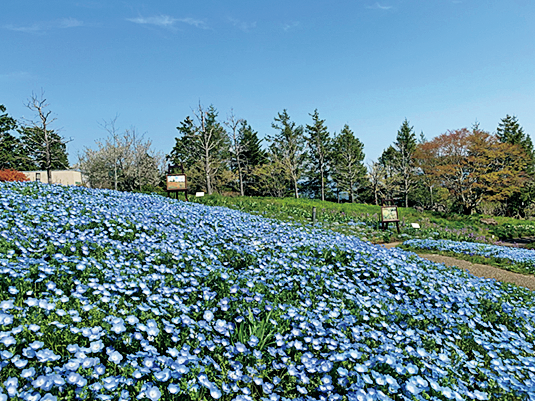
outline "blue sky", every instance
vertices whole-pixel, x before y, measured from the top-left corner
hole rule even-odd
[[[406,117],[419,135],[422,130],[428,139],[450,130],[470,126],[477,120],[482,129],[493,132],[505,114],[516,115],[527,133],[535,135],[535,3],[531,0],[443,0],[265,1],[119,1],[107,0],[51,1],[4,0],[0,16],[0,42],[3,50],[0,65],[0,102],[14,118],[33,117],[23,104],[34,93],[44,92],[62,135],[73,140],[68,145],[71,163],[76,162],[78,153],[106,134],[99,124],[118,115],[117,126],[122,129],[134,127],[153,141],[154,148],[168,154],[174,144],[178,125],[199,104],[216,106],[223,121],[233,108],[235,115],[245,119],[263,136],[276,133],[270,126],[277,113],[285,109],[296,123],[306,125],[316,107],[332,133],[337,132],[347,123],[364,144],[367,161],[375,160],[394,140],[399,127]]]

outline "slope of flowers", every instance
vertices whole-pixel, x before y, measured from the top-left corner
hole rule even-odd
[[[351,237],[320,230],[295,227],[232,210],[185,203],[155,196],[24,183],[0,184],[0,399],[45,400],[89,399],[210,400],[427,400],[510,400],[535,399],[535,297],[529,291],[472,277],[463,271],[427,262],[408,252],[379,248]]]
[[[529,271],[535,274],[535,251],[533,250],[518,248],[469,242],[462,242],[446,240],[437,240],[413,239],[404,242],[403,245],[416,249],[426,249],[431,250],[452,252],[457,254],[474,255],[503,260],[525,267]]]

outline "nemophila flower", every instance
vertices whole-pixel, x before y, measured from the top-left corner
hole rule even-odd
[[[152,401],[160,400],[161,394],[160,390],[156,387],[154,386],[150,386],[146,391],[146,396]]]
[[[34,332],[38,332],[40,330],[40,326],[36,324],[31,324],[28,326],[29,330],[30,330]]]
[[[136,325],[139,321],[139,320],[136,316],[132,315],[130,315],[125,318],[125,320],[126,322],[131,325]]]
[[[52,361],[56,361],[62,358],[60,356],[55,354],[52,350],[48,349],[44,349],[37,351],[36,354],[35,354],[39,362],[44,363]]]
[[[117,364],[118,364],[123,360],[123,356],[117,351],[113,351],[109,356],[109,360],[114,363]]]
[[[67,383],[71,384],[75,384],[82,380],[83,379],[82,376],[75,372],[72,372],[68,374],[66,378]]]
[[[170,383],[167,388],[170,394],[176,394],[180,392],[180,386],[176,384]]]
[[[158,335],[159,333],[159,331],[158,326],[156,321],[152,319],[151,319],[147,321],[146,330],[147,334],[154,337]]]
[[[32,377],[36,375],[35,374],[36,372],[34,367],[30,367],[30,368],[25,369],[21,371],[21,377],[27,379]]]
[[[529,394],[531,383],[528,374],[535,363],[529,358],[535,324],[532,298],[523,293],[469,277],[461,272],[419,260],[415,255],[398,250],[380,250],[351,237],[271,221],[222,208],[216,209],[144,195],[38,185],[39,197],[27,197],[19,192],[32,186],[0,184],[0,237],[20,242],[16,249],[31,249],[24,241],[41,244],[39,249],[53,249],[48,258],[14,255],[0,259],[0,271],[21,289],[32,268],[36,290],[23,292],[27,302],[0,315],[1,330],[18,341],[8,349],[0,342],[1,363],[18,364],[27,359],[37,370],[18,379],[31,385],[44,371],[46,377],[74,372],[84,379],[72,384],[93,398],[106,399],[123,396],[122,388],[141,384],[143,397],[153,381],[166,380],[167,391],[187,394],[198,386],[198,373],[222,372],[213,376],[212,385],[231,399],[244,400],[254,397],[246,388],[252,383],[261,387],[266,399],[279,400],[282,389],[296,384],[288,379],[294,376],[299,386],[326,392],[317,399],[350,399],[364,385],[370,389],[360,394],[367,399],[388,399],[374,387],[388,388],[391,398],[422,397],[409,392],[404,384],[411,379],[416,391],[435,391],[440,398],[449,399],[442,390],[449,388],[453,399],[461,394],[474,399],[492,391],[472,378],[479,374],[494,381],[494,398]],[[59,333],[61,338],[82,338],[83,344],[56,344],[72,354],[41,364],[34,354],[53,347],[39,327],[32,333],[24,329],[33,324]],[[261,350],[249,333],[236,335],[236,316],[249,316],[250,310],[257,324],[279,331],[266,336],[266,348]],[[252,351],[251,359],[230,345],[240,341]],[[37,312],[41,316],[57,315],[62,321],[27,320]],[[25,218],[39,212],[42,225],[27,226]],[[121,353],[120,367],[106,369],[101,363],[113,366],[113,351]],[[227,373],[215,360],[215,354],[223,356],[232,369]],[[481,352],[465,346],[463,338],[474,338]],[[52,392],[56,384],[50,379],[39,392]],[[82,258],[71,253],[70,246],[87,251]],[[46,343],[34,350],[28,344],[38,338]],[[113,376],[116,369],[133,372],[129,377]],[[69,305],[71,322],[65,324],[64,305]],[[439,379],[455,371],[455,383]],[[74,367],[73,359],[81,360],[78,370],[70,371],[67,366]],[[288,368],[296,375],[275,376]],[[289,396],[305,398],[296,388]],[[104,318],[106,330],[95,326]],[[153,321],[158,332],[148,332]],[[488,321],[487,310],[497,311]],[[105,349],[104,344],[114,344],[116,349]],[[188,383],[181,391],[178,380]],[[217,309],[217,318],[208,315]],[[143,363],[151,359],[151,369]],[[328,375],[332,383],[321,381]]]
[[[14,307],[14,300],[7,300],[0,302],[0,309],[4,310],[4,311],[15,308]]]
[[[214,313],[208,310],[203,313],[203,319],[208,322],[210,322],[214,317]]]
[[[17,343],[16,339],[14,337],[10,336],[0,337],[0,344],[1,342],[4,346],[8,347]]]

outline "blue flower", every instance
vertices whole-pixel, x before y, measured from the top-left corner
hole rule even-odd
[[[150,386],[146,391],[146,395],[151,401],[155,401],[159,400],[162,394],[158,388],[154,386]]]

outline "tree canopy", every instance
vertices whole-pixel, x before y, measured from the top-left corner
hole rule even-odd
[[[497,136],[487,133],[476,128],[471,131],[465,128],[448,132],[420,145],[422,154],[429,155],[425,158],[421,158],[420,165],[425,170],[438,182],[448,190],[464,213],[470,214],[484,201],[502,201],[523,186],[525,179],[526,160],[522,157],[523,151],[521,146],[500,142]],[[425,164],[432,161],[431,165]]]

